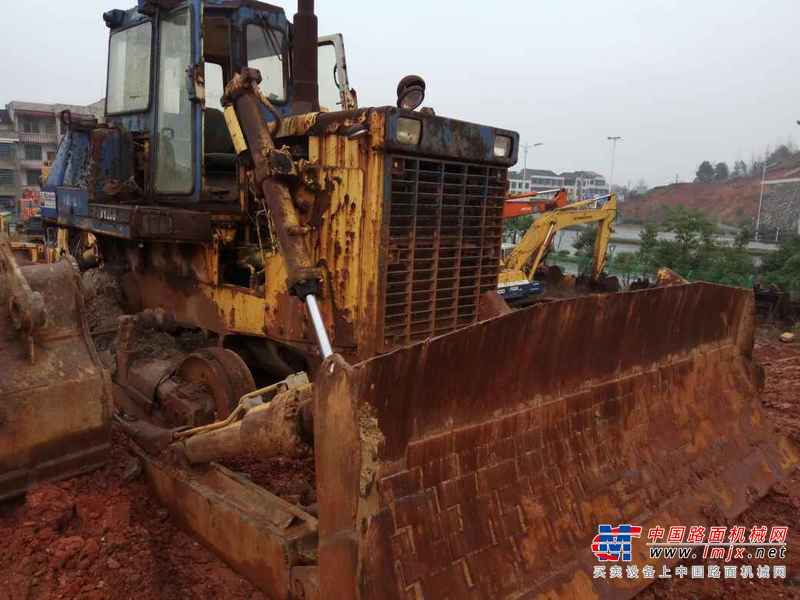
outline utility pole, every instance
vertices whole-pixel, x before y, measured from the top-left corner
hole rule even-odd
[[[532,145],[528,144],[523,144],[522,147],[524,151],[523,177],[525,177],[527,173],[527,166],[528,152],[531,147],[535,148],[543,145],[543,142],[537,142]]]
[[[758,208],[756,225],[755,232],[755,241],[759,241],[759,233],[760,229],[761,215],[764,192],[766,172],[768,166],[774,166],[772,165],[767,165],[767,157],[765,156],[762,168],[762,176],[761,185]]]
[[[611,168],[609,182],[609,191],[613,191],[613,182],[615,162],[615,156],[616,146],[618,141],[622,140],[622,136],[608,136],[607,139],[612,142],[611,163]]]

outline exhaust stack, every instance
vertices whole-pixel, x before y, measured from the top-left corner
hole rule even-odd
[[[294,41],[293,58],[295,99],[294,104],[296,113],[314,112],[319,110],[318,71],[318,22],[314,10],[314,0],[298,0],[298,10],[294,17]]]

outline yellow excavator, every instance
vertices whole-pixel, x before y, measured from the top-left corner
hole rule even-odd
[[[499,275],[498,292],[507,302],[517,305],[529,303],[544,291],[541,283],[535,281],[535,276],[551,247],[556,234],[565,228],[596,223],[597,231],[589,276],[592,282],[599,282],[606,267],[608,246],[612,232],[612,225],[617,215],[617,200],[615,194],[572,203],[558,201],[560,197],[566,200],[566,190],[558,190],[550,205],[539,213],[521,239],[503,260],[502,268]],[[520,210],[508,210],[507,214],[516,215]]]
[[[753,291],[699,283],[557,300],[510,312],[496,291],[501,261],[502,222],[509,168],[516,163],[520,136],[507,129],[450,119],[422,106],[426,85],[418,75],[401,79],[394,106],[359,107],[350,88],[341,35],[319,37],[313,0],[300,0],[292,22],[280,7],[252,1],[140,0],[134,8],[108,11],[109,53],[105,123],[62,113],[64,136],[42,191],[46,238],[65,258],[52,264],[18,265],[9,246],[0,244],[0,497],[19,496],[38,481],[65,478],[107,461],[112,420],[129,438],[154,493],[174,519],[273,599],[484,599],[629,597],[649,581],[592,578],[599,525],[652,527],[731,520],[797,465],[797,452],[767,424],[758,400],[758,368],[753,362]],[[100,355],[89,327],[78,262],[90,250],[106,276],[115,278],[126,315],[117,322],[116,343]],[[239,472],[251,463],[310,451],[315,459],[309,483],[318,501],[278,496]],[[162,355],[137,339],[152,330],[190,332],[197,346]],[[644,540],[632,540],[632,561],[661,568],[669,559],[650,560]]]

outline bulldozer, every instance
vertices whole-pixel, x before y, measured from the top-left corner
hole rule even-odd
[[[349,82],[342,35],[319,37],[313,0],[301,0],[291,22],[282,8],[250,0],[139,0],[137,6],[102,15],[110,33],[105,122],[62,114],[66,132],[44,185],[43,215],[58,263],[20,267],[8,252],[0,254],[4,301],[0,422],[0,492],[19,495],[36,481],[62,478],[103,463],[112,422],[129,437],[152,490],[175,520],[273,599],[626,598],[648,582],[592,579],[592,542],[601,523],[655,524],[733,518],[791,470],[799,457],[786,440],[773,438],[757,400],[759,372],[751,357],[754,327],[752,291],[698,283],[556,301],[510,312],[497,294],[507,170],[516,162],[519,137],[514,131],[446,118],[423,106],[426,83],[415,74],[401,79],[394,106],[360,108]],[[119,319],[115,355],[99,357],[88,329],[76,257],[89,254],[118,281],[127,314]],[[316,504],[279,497],[223,463],[232,457],[291,456],[312,447]],[[137,350],[136,338],[149,329],[198,331],[205,344],[158,357]],[[644,543],[634,547],[634,559],[645,559]]]

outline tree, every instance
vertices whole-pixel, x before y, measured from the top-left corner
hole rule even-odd
[[[634,189],[638,195],[643,195],[649,190],[648,186],[646,182],[642,177],[637,182]]]
[[[714,179],[719,182],[725,181],[729,178],[730,174],[728,165],[724,162],[720,162],[715,165],[714,170]]]
[[[514,244],[516,244],[529,228],[533,221],[533,215],[523,215],[513,218],[507,219],[504,224],[504,238]]]
[[[615,255],[611,261],[610,270],[616,273],[622,277],[624,286],[630,285],[631,280],[634,275],[641,271],[640,257],[636,253],[626,252],[622,252]]]
[[[742,160],[737,160],[734,164],[734,168],[732,174],[734,178],[738,178],[747,176],[748,170],[747,164]]]
[[[658,229],[654,226],[648,226],[640,234],[641,243],[639,253],[639,261],[645,274],[654,274],[659,267],[668,267],[688,279],[707,281],[747,287],[751,286],[754,269],[752,257],[748,254],[746,246],[750,235],[745,229],[738,234],[734,245],[726,245],[719,242],[714,238],[714,226],[702,212],[679,207],[668,209],[663,226],[664,231],[673,234],[671,239],[658,239]]]
[[[657,262],[658,237],[659,231],[658,225],[654,223],[646,223],[640,234],[639,262],[641,270],[651,273],[655,273],[659,266]]]
[[[579,231],[576,241],[573,246],[575,251],[575,255],[578,261],[578,273],[583,275],[589,272],[592,265],[598,230],[597,226],[591,225]]]
[[[784,240],[777,251],[770,253],[763,258],[760,273],[765,284],[774,284],[788,291],[800,292],[800,238],[795,237]]]
[[[780,163],[792,157],[792,152],[788,145],[783,144],[779,146],[773,152],[768,154],[767,163]]]
[[[715,176],[715,170],[711,163],[706,160],[701,163],[698,168],[696,174],[696,182],[705,183],[709,183],[713,181]]]
[[[734,247],[739,248],[746,248],[749,243],[753,240],[753,231],[747,226],[740,227],[740,228],[735,237],[734,243]]]

